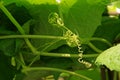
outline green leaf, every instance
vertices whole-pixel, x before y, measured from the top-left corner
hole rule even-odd
[[[14,39],[7,39],[5,40],[0,40],[0,45],[3,45],[1,46],[0,47],[0,51],[2,51],[5,55],[10,56],[15,55],[15,44]]]
[[[120,1],[116,1],[112,3],[114,4],[113,5],[117,7],[118,8],[120,8]]]
[[[78,0],[71,8],[68,13],[70,14],[66,17],[68,18],[64,20],[66,23],[65,25],[73,31],[73,32],[78,33],[79,37],[84,39],[88,38],[89,39],[93,34],[97,28],[101,23],[102,14],[105,8],[106,7],[102,4],[91,4],[93,5],[89,4],[86,0]]]
[[[120,71],[120,44],[117,45],[112,47],[106,50],[99,55],[96,60],[95,63],[99,65],[103,65],[107,66],[110,70]]]
[[[98,69],[93,69],[91,70],[79,70],[75,71],[75,72],[90,78],[93,80],[97,80],[95,79],[100,80],[101,80],[100,75],[100,73]],[[86,80],[78,77],[73,76],[68,80]]]
[[[98,37],[103,38],[107,40],[112,43],[116,43],[115,39],[116,38],[114,37],[118,35],[120,31],[120,26],[119,28],[120,24],[120,20],[118,19],[106,17],[103,17],[101,24],[96,30],[93,36],[94,37]],[[100,50],[104,50],[110,47],[102,42],[96,41],[95,40],[93,44],[96,46],[96,47],[102,49]]]
[[[32,5],[36,5],[47,4],[60,4],[56,1],[58,0],[2,0],[5,5],[11,4],[11,3],[24,4],[22,5],[26,4],[25,5],[28,3]],[[77,1],[78,0],[70,0],[68,1],[64,0],[60,0],[60,2],[63,6],[63,3],[65,7],[66,6],[67,8],[69,6],[70,8],[71,4],[75,4],[73,3]],[[67,1],[67,7],[65,4],[64,3],[66,3]]]
[[[8,5],[12,3],[19,2],[21,0],[1,0],[1,1],[4,5]]]
[[[101,2],[103,0],[88,0],[86,1],[90,4],[96,4]]]
[[[10,57],[8,57],[2,54],[2,52],[0,52],[0,79],[3,80],[13,80],[14,74],[15,76],[15,71],[17,70],[13,69],[15,68],[10,65],[11,64],[10,59]]]
[[[32,21],[28,19],[30,19],[30,16],[27,10],[28,9],[26,9],[22,6],[23,7],[18,7],[14,4],[10,4],[12,5],[7,5],[8,10],[9,10],[14,17],[16,20],[17,18],[18,23],[19,21],[21,25],[24,25],[22,26],[24,30],[26,33],[27,35],[30,31],[29,32],[30,28],[29,30],[30,27],[30,23]],[[0,51],[2,51],[5,55],[10,56],[12,56],[19,52],[22,47],[24,43],[25,42],[21,39],[7,39],[3,40],[0,40],[0,45],[3,45],[1,46],[0,47]],[[19,33],[16,28],[9,20],[6,16],[6,15],[1,12],[2,13],[0,21],[1,22],[0,27],[1,25],[0,30],[0,35],[4,36],[5,35],[14,35]],[[27,21],[29,22],[26,22]]]
[[[46,3],[50,4],[54,4],[57,3],[56,0],[25,0],[27,1],[31,4],[39,5],[40,4],[48,4]]]
[[[78,1],[76,0],[61,0],[61,3],[59,4],[58,5],[60,11],[59,12],[59,13],[62,12],[62,14],[68,15],[68,12],[73,5]],[[62,16],[61,15],[61,17],[62,17]]]
[[[111,1],[107,0],[88,0],[86,1],[90,4],[103,4],[108,5],[106,4]]]
[[[63,17],[65,22],[65,26],[66,26],[71,29],[74,33],[78,33],[78,35],[82,38],[90,38],[92,36],[98,25],[100,25],[101,17],[102,13],[104,10],[104,5],[97,5],[99,4],[92,5],[88,4],[85,0],[80,0],[75,3],[75,1],[72,1],[76,4],[70,4],[70,6],[66,7],[67,5],[66,6],[64,5],[62,6],[63,3],[65,4],[67,3],[68,5],[69,1],[67,2],[65,2],[61,3],[60,6],[61,6],[60,11],[61,9],[62,13],[68,13],[70,15],[64,16]],[[35,25],[35,26],[33,30],[33,34],[44,35],[49,35],[58,36],[62,35],[62,30],[58,28],[51,26],[48,22],[48,15],[52,12],[59,12],[56,5],[49,5],[45,4],[47,5],[43,5],[35,6],[31,7],[29,11],[30,11],[31,15],[36,19],[38,20],[34,22],[36,22]],[[55,40],[47,40],[43,39],[39,40],[33,39],[35,40],[32,40],[33,45],[40,50],[55,42]],[[53,45],[49,47],[47,51],[52,50],[50,49],[54,49],[58,47],[63,44],[65,43],[63,42],[57,42],[59,43],[54,43],[57,45]],[[66,12],[65,11],[64,9],[67,9]]]
[[[45,35],[58,36],[62,36],[63,33],[62,30],[49,24],[48,21],[48,17],[51,12],[56,12],[57,10],[56,6],[54,5],[41,5],[39,6],[33,6],[30,11],[31,15],[36,19],[34,22],[33,26],[32,27],[33,29],[31,30],[32,34],[41,35]],[[56,48],[62,45],[64,42],[57,39],[32,39],[32,44],[39,50],[48,51]]]
[[[21,49],[25,43],[26,42],[22,39],[15,39],[15,53],[19,53]],[[32,21],[33,20],[28,20],[28,21],[24,23],[22,27],[26,34],[29,34],[30,32],[30,24]]]
[[[24,23],[22,27],[26,34],[29,34],[30,31],[30,27],[31,23],[33,20],[28,20],[28,21]]]

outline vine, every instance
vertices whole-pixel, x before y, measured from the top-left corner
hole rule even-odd
[[[5,6],[1,3],[3,2],[0,2],[0,7],[1,9],[4,13],[10,20],[16,27],[21,34],[24,35],[25,35],[25,33],[22,27],[21,26],[15,19],[11,14],[6,8],[7,7],[3,7]],[[24,39],[26,43],[33,53],[37,52],[36,51],[36,50],[31,43],[28,38],[24,38]]]
[[[92,65],[91,63],[83,60],[83,58],[97,57],[100,54],[84,54],[83,56],[82,46],[81,48],[82,42],[80,39],[80,37],[73,32],[68,28],[65,25],[63,19],[62,13],[60,11],[59,14],[55,12],[49,14],[48,18],[48,22],[52,25],[59,28],[63,31],[63,36],[59,36],[43,35],[26,35],[25,32],[21,26],[12,15],[2,3],[1,1],[0,3],[0,7],[1,9],[4,13],[16,27],[21,34],[22,35],[6,35],[0,36],[0,39],[10,39],[17,38],[17,39],[19,38],[24,39],[27,45],[31,51],[30,53],[33,53],[35,56],[33,60],[31,61],[29,65],[26,65],[26,64],[23,57],[22,53],[20,52],[18,56],[12,57],[13,63],[16,60],[17,63],[21,65],[22,69],[22,72],[27,73],[28,71],[37,70],[45,70],[52,71],[63,72],[82,78],[88,80],[93,80],[85,76],[78,74],[74,72],[60,69],[55,68],[43,67],[31,67],[32,65],[40,55],[43,56],[57,57],[70,58],[78,58],[78,62],[85,65],[87,69],[88,67],[89,69]],[[77,54],[63,53],[51,53],[45,52],[46,49],[50,47],[54,44],[55,44],[59,41],[61,40],[65,40],[67,45],[70,47],[77,47],[78,52]],[[55,39],[54,42],[53,42],[48,46],[44,48],[40,51],[37,51],[37,50],[31,43],[29,39],[31,38],[32,39]],[[108,41],[106,39],[93,37],[94,38],[92,38],[88,40],[90,42],[87,45],[91,48],[98,53],[104,52],[103,51],[94,46],[90,41],[99,41],[104,43],[111,47],[113,45]],[[17,66],[14,63],[12,64],[15,66]]]

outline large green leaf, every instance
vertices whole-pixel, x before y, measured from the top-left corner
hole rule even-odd
[[[76,4],[71,4],[73,6],[67,6],[67,4],[71,3],[68,1],[67,3],[67,1],[60,4],[60,8],[59,9],[63,12],[61,13],[67,14],[63,16],[65,24],[65,26],[66,26],[72,30],[73,32],[78,33],[78,35],[82,38],[89,38],[91,37],[98,26],[99,25],[100,25],[102,13],[103,13],[105,7],[103,6],[105,5],[99,4],[92,4],[92,5],[86,2],[88,1],[85,0],[78,0],[76,3],[74,1],[72,2]],[[62,35],[62,30],[53,26],[51,26],[48,22],[48,15],[52,12],[59,12],[56,5],[49,5],[48,4],[44,5],[32,6],[29,11],[30,11],[31,15],[35,18],[37,18],[36,25],[33,29],[33,34],[52,35],[57,36],[59,35]],[[35,45],[40,50],[51,44],[55,42],[55,40],[48,40],[43,39],[39,40],[33,40],[34,47]],[[61,45],[65,43],[59,42],[61,43],[57,43],[57,45],[50,46],[48,49],[49,50],[56,48]],[[63,7],[62,5],[63,3]]]
[[[120,44],[117,45],[112,47],[106,50],[99,55],[96,60],[96,64],[101,65],[105,65],[106,66],[111,70],[120,71]]]
[[[31,32],[32,34],[41,35],[46,35],[55,36],[59,36],[63,34],[61,29],[58,28],[50,25],[48,22],[48,17],[51,12],[57,12],[57,6],[55,5],[51,5],[45,4],[47,5],[36,5],[32,6],[29,10],[31,15],[32,15],[35,20],[33,23],[34,23],[32,27],[31,25],[32,29]],[[63,44],[63,42],[56,39],[32,39],[32,42],[35,47],[39,50],[50,51],[48,50],[54,49]]]
[[[85,0],[78,0],[72,7],[69,12],[69,15],[68,15],[66,20],[65,18],[66,26],[72,30],[74,32],[78,33],[81,38],[90,38],[93,34],[97,28],[101,23],[102,14],[104,10],[105,6],[102,4],[94,3],[96,4],[90,4]]]
[[[48,15],[52,12],[56,12],[60,13],[60,17],[63,17],[65,23],[65,27],[66,26],[73,31],[73,32],[78,34],[81,38],[86,39],[87,37],[87,39],[91,37],[98,26],[99,25],[100,25],[102,13],[103,13],[105,6],[104,8],[104,4],[98,4],[103,1],[101,0],[99,0],[99,1],[92,4],[88,4],[90,3],[86,0],[72,0],[68,1],[64,0],[59,4],[55,4],[58,3],[53,0],[51,0],[51,2],[47,0],[42,1],[38,0],[30,1],[32,0],[25,0],[26,1],[22,1],[25,2],[27,1],[27,3],[29,2],[29,4],[23,4],[29,11],[29,12],[35,20],[35,23],[33,27],[33,34],[44,35],[49,35],[58,36],[63,34],[61,29],[57,28],[56,28],[52,26],[48,23]],[[38,50],[43,50],[44,47],[44,50],[47,46],[49,51],[50,50],[56,48],[64,43],[59,41],[58,42],[56,45],[48,47],[48,45],[53,44],[58,41],[56,41],[57,40],[48,40],[50,39],[45,40],[45,39],[38,40],[34,39],[36,40],[32,40],[32,42],[37,49],[38,47]],[[22,0],[17,0],[20,1]],[[5,2],[6,0],[5,1],[3,0]],[[33,5],[34,4],[36,5]],[[62,15],[64,16],[61,16]]]

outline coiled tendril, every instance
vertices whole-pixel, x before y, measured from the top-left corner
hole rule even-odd
[[[64,26],[64,24],[62,20],[57,13],[53,12],[55,13],[50,13],[48,17],[48,22],[53,25],[58,27],[63,26]]]
[[[92,66],[91,65],[90,63],[83,60],[82,61],[83,51],[81,49],[81,43],[79,39],[78,35],[77,35],[70,30],[66,27],[65,28],[64,23],[57,13],[51,13],[48,17],[48,22],[51,24],[60,28],[64,28],[62,29],[66,30],[64,34],[62,35],[66,38],[66,42],[68,46],[72,47],[76,47],[77,46],[78,47],[78,51],[80,58],[79,57],[78,61],[83,64],[88,68]]]

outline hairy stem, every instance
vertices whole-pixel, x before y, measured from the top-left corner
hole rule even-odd
[[[21,26],[15,19],[12,15],[6,8],[7,7],[3,7],[5,6],[0,2],[0,7],[1,9],[10,20],[16,27],[21,34],[24,35],[25,33],[22,27]],[[24,38],[24,39],[26,43],[33,53],[37,52],[36,51],[36,50],[32,45],[28,39],[29,38]]]
[[[23,72],[35,70],[43,70],[54,71],[67,73],[78,77],[82,78],[86,80],[93,80],[83,75],[81,75],[77,73],[70,71],[65,70],[56,68],[43,67],[30,67],[32,68],[27,68],[23,69]]]

